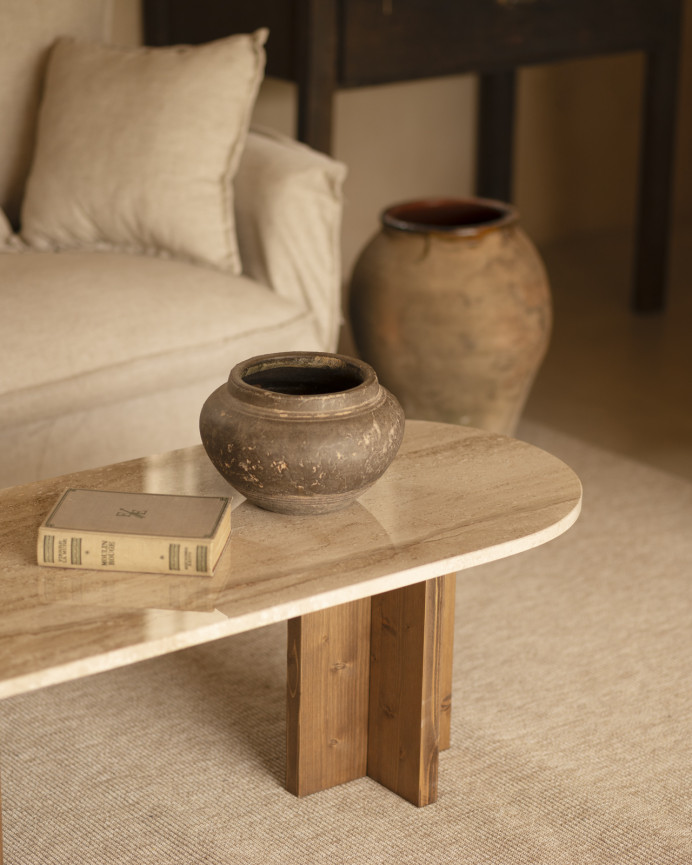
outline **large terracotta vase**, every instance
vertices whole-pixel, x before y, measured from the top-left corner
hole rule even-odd
[[[381,229],[362,252],[354,268],[350,288],[350,315],[355,343],[362,358],[374,367],[381,382],[398,397],[407,417],[469,425],[512,435],[548,345],[552,321],[549,286],[542,260],[519,224],[517,211],[507,203],[473,198],[412,201],[388,208],[381,216]]]

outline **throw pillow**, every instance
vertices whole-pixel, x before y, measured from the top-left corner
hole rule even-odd
[[[200,45],[156,48],[127,48],[66,38],[59,39],[51,51],[39,119],[36,149],[22,208],[22,238],[36,249],[114,249],[183,258],[238,273],[241,269],[235,233],[232,182],[241,156],[253,107],[264,69],[266,29]]]

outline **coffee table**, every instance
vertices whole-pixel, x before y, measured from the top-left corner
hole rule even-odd
[[[558,536],[575,522],[581,506],[581,486],[574,472],[558,459],[526,443],[469,428],[409,420],[401,450],[383,478],[346,510],[321,516],[285,516],[263,511],[242,500],[218,475],[200,446],[0,491],[0,699],[93,674],[287,619],[287,788],[300,797],[367,774],[418,806],[436,801],[439,750],[449,745],[455,572],[529,549]],[[62,490],[72,486],[152,492],[234,496],[232,536],[211,578],[37,567],[35,547],[38,526]]]

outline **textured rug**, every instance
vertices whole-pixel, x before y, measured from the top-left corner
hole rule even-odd
[[[367,778],[299,801],[284,791],[284,625],[272,627],[0,703],[5,861],[8,865],[215,863],[349,863],[451,863],[467,865],[689,865],[692,861],[692,485],[535,425],[523,424],[519,435],[560,456],[580,474],[585,489],[583,514],[576,526],[561,538],[531,552],[465,572],[458,578],[452,747],[441,755],[438,804],[417,810]]]

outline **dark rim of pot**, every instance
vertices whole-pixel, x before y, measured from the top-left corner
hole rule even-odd
[[[322,352],[286,352],[253,357],[235,366],[231,371],[228,382],[237,397],[258,407],[274,408],[279,406],[289,410],[344,410],[374,399],[380,390],[375,372],[369,365],[355,358]]]
[[[485,232],[510,225],[518,220],[518,213],[512,205],[501,201],[479,198],[436,198],[409,201],[390,206],[380,215],[383,226],[400,231],[420,233],[435,233],[458,236],[475,236]]]

